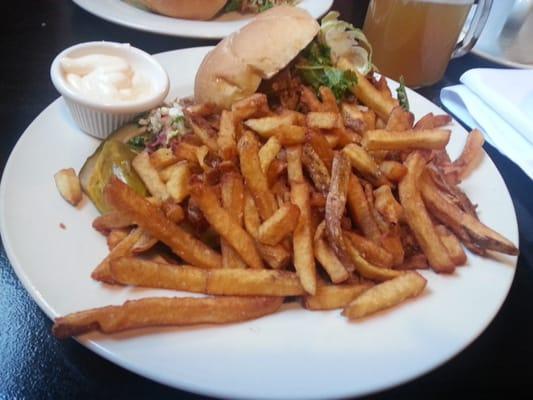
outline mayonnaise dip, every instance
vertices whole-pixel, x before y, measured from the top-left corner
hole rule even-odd
[[[143,99],[153,94],[154,88],[149,79],[140,71],[136,70],[122,57],[111,55],[95,53],[78,57],[64,57],[59,61],[66,81],[72,90],[85,98],[105,104],[117,104],[130,102]]]

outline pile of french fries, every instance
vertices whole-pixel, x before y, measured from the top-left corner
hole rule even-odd
[[[476,208],[458,186],[481,158],[483,139],[478,130],[470,133],[464,151],[457,160],[451,161],[445,149],[450,137],[449,116],[428,114],[415,123],[413,114],[398,106],[384,79],[370,80],[361,75],[352,100],[338,103],[329,88],[321,87],[319,95],[302,85],[297,110],[283,108],[271,109],[265,95],[259,93],[235,103],[230,110],[218,111],[208,104],[189,105],[184,111],[192,131],[169,148],[139,152],[132,165],[152,196],[144,199],[116,178],[106,186],[105,196],[114,211],[96,218],[92,226],[106,236],[110,252],[92,273],[93,279],[113,285],[128,285],[201,293],[208,297],[149,298],[72,314],[56,319],[53,330],[57,337],[67,337],[95,330],[107,333],[150,326],[237,322],[276,312],[285,300],[301,299],[304,308],[311,310],[342,309],[345,317],[356,320],[421,294],[427,282],[416,270],[430,268],[439,273],[450,273],[467,262],[463,246],[481,256],[491,250],[511,254],[519,252],[514,244],[478,221]]]

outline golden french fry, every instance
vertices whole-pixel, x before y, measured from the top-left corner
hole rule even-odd
[[[331,149],[337,148],[340,142],[340,139],[338,135],[334,133],[330,133],[332,134],[324,134],[324,137],[328,145]]]
[[[63,198],[72,205],[75,206],[82,200],[82,194],[80,182],[78,177],[72,167],[67,169],[63,169],[57,172],[54,176],[55,183],[58,190]]]
[[[169,220],[159,208],[140,196],[132,189],[117,179],[112,179],[106,187],[105,192],[106,197],[110,203],[115,209],[124,213],[143,229],[159,240],[164,243],[176,254],[186,262],[198,267],[209,268],[221,268],[221,256],[196,238]]]
[[[186,162],[180,162],[173,165],[173,169],[170,171],[169,178],[166,183],[166,190],[170,196],[175,202],[180,203],[188,196],[190,192],[189,187],[189,180],[191,175],[188,163]]]
[[[133,159],[132,164],[133,167],[141,179],[152,196],[164,201],[170,197],[167,191],[166,186],[161,179],[157,171],[150,161],[150,155],[146,152],[141,152]]]
[[[275,312],[283,302],[283,297],[227,297],[189,298],[147,298],[129,301],[119,306],[110,306],[92,309],[71,314],[55,319],[53,327],[53,334],[58,338],[65,338],[76,336],[96,330],[105,333],[113,333],[128,330],[156,326],[181,326],[210,323],[217,324],[244,321],[260,317]]]
[[[150,235],[150,234],[144,231],[142,231],[142,233],[140,237],[131,248],[131,252],[134,254],[137,254],[145,252],[149,250],[154,246],[157,244],[158,240]]]
[[[309,128],[316,129],[333,129],[339,127],[339,122],[340,115],[335,112],[309,112],[306,116],[306,123]]]
[[[225,160],[233,160],[237,155],[236,139],[236,135],[234,121],[232,112],[225,110],[221,113],[219,130],[217,140],[220,156]]]
[[[312,310],[328,310],[342,308],[346,306],[358,296],[373,286],[368,283],[348,283],[350,284],[332,285],[325,285],[317,287],[316,294],[312,296],[310,295],[304,296],[303,306],[307,309]]]
[[[451,131],[443,129],[434,129],[430,130],[419,130],[397,131],[377,130],[367,131],[363,139],[363,146],[368,150],[397,150],[420,149],[433,149],[437,150],[445,148],[449,141]]]
[[[325,229],[325,223],[323,220],[317,228],[314,237],[314,254],[316,258],[322,266],[330,278],[333,283],[339,283],[347,280],[350,275],[345,267],[337,257],[334,252],[323,237]]]
[[[418,187],[419,177],[425,167],[426,162],[419,152],[412,152],[406,159],[405,164],[408,170],[407,174],[400,182],[398,186],[400,202],[404,211],[405,220],[411,229],[418,243],[427,257],[431,267],[436,271],[449,273],[453,272],[455,265],[449,256],[437,233],[423,202]]]
[[[343,118],[344,126],[348,127],[358,133],[362,133],[366,131],[367,127],[365,121],[362,111],[354,104],[343,102],[341,106],[341,113]]]
[[[341,221],[345,210],[347,195],[351,172],[350,160],[341,152],[336,153],[333,161],[331,181],[329,191],[327,195],[325,211],[325,229],[329,244],[339,259],[350,272],[356,269],[349,255],[342,230]]]
[[[107,213],[99,216],[93,220],[92,225],[94,229],[104,234],[105,234],[111,230],[116,229],[126,228],[132,226],[133,222],[125,215],[117,211],[111,211]]]
[[[307,143],[303,146],[302,151],[301,160],[315,186],[320,192],[325,193],[329,190],[330,180],[330,175],[328,169],[322,160],[309,143]]]
[[[227,173],[222,176],[221,183],[221,197],[223,207],[228,210],[229,214],[235,219],[238,224],[242,226],[244,206],[244,186],[241,175],[234,173]],[[223,268],[246,268],[246,264],[240,256],[223,237],[221,239],[221,244],[222,262]]]
[[[183,209],[180,205],[175,203],[171,201],[168,201],[163,203],[161,207],[168,219],[175,223],[179,223],[185,218],[185,214]]]
[[[349,207],[353,220],[361,229],[365,236],[376,243],[380,243],[381,232],[372,214],[366,196],[358,178],[352,174],[350,180],[347,197]]]
[[[395,269],[402,270],[428,269],[429,265],[428,261],[425,255],[421,253],[419,253],[411,256],[404,260],[404,262],[400,265],[395,267]]]
[[[233,112],[235,121],[239,122],[252,117],[261,117],[270,114],[270,112],[268,104],[268,100],[265,94],[260,93],[256,93],[248,97],[238,101],[232,104],[231,111]]]
[[[414,120],[414,115],[406,110],[400,106],[394,107],[389,116],[387,122],[385,129],[391,131],[404,131],[409,130],[413,128]]]
[[[241,226],[234,217],[231,216],[229,212],[220,205],[215,192],[213,188],[201,183],[196,183],[191,186],[191,195],[197,205],[206,219],[215,231],[230,244],[233,248],[250,267],[255,268],[263,268],[263,263],[256,249],[252,238]]]
[[[354,232],[344,231],[344,237],[349,239],[352,245],[356,248],[363,258],[365,258],[370,263],[385,268],[391,268],[393,264],[393,256],[383,248],[372,241]]]
[[[468,176],[468,175],[480,162],[484,154],[483,148],[484,140],[483,134],[478,129],[474,129],[469,134],[465,145],[461,154],[452,164],[457,169],[458,177],[461,180]]]
[[[174,154],[176,157],[177,161],[187,161],[193,164],[198,164],[197,154],[199,146],[194,145],[180,140],[174,148]]]
[[[135,228],[121,241],[113,247],[113,248],[110,252],[91,273],[91,277],[95,280],[108,283],[114,283],[110,270],[110,262],[115,259],[132,254],[132,248],[141,237],[143,234],[143,230],[139,228]]]
[[[393,279],[370,288],[354,299],[351,303],[347,305],[342,314],[350,319],[358,319],[374,313],[397,305],[410,298],[418,296],[424,289],[427,282],[421,275],[415,272],[408,272]]]
[[[395,270],[376,266],[370,263],[363,257],[361,255],[350,239],[346,238],[346,248],[349,255],[354,266],[356,271],[363,277],[371,280],[378,281],[382,281],[395,278],[395,277],[399,276],[402,272]]]
[[[258,153],[261,167],[263,173],[267,174],[269,168],[273,160],[275,159],[282,147],[280,142],[275,136],[271,136],[267,141],[260,149]]]
[[[385,95],[373,86],[371,82],[369,82],[365,76],[357,71],[353,71],[357,74],[357,84],[352,89],[352,91],[361,102],[377,113],[378,116],[384,119],[387,119],[392,110],[398,103],[391,97]],[[351,69],[349,62],[345,63],[341,58],[338,63],[338,67],[342,69]],[[342,67],[346,66],[346,68]]]
[[[436,128],[450,124],[452,121],[452,117],[449,115],[445,114],[441,114],[439,115],[435,115],[433,119],[433,124],[435,129]]]
[[[268,219],[277,209],[277,204],[274,195],[270,192],[267,179],[265,174],[262,170],[258,154],[259,150],[259,143],[252,132],[245,131],[238,143],[238,149],[240,160],[241,171],[247,186],[253,196],[261,217],[264,220]]]
[[[407,168],[401,163],[396,161],[389,160],[385,160],[380,163],[379,167],[387,179],[394,182],[398,182],[404,177],[407,172]]]
[[[318,111],[325,111],[322,104],[312,89],[302,84],[301,89],[301,95],[300,102],[308,108],[311,112]]]
[[[434,123],[434,115],[431,111],[430,113],[426,114],[421,118],[417,121],[413,128],[415,130],[421,130],[432,129],[436,128],[436,127]]]
[[[319,93],[322,101],[322,107],[323,111],[327,112],[331,112],[340,113],[337,105],[337,100],[333,92],[329,87],[325,86],[321,86],[319,89]]]
[[[205,119],[201,117],[194,117],[187,120],[192,129],[195,135],[200,139],[202,143],[215,153],[217,153],[219,149],[215,133],[213,129]]]
[[[286,149],[287,169],[287,173],[289,182],[294,183],[299,183],[304,182],[303,168],[302,163],[302,146],[293,146]]]
[[[471,240],[480,247],[485,249],[492,250],[512,255],[517,255],[519,251],[517,247],[510,241],[498,233],[483,224],[471,215],[463,211],[437,189],[432,184],[429,177],[423,174],[420,183],[420,189],[425,203],[428,207],[433,215],[442,223],[448,227],[463,240],[462,236],[458,232],[461,228],[465,229]]]
[[[244,122],[244,125],[258,134],[263,137],[271,137],[268,133],[282,126],[291,125],[296,122],[295,120],[295,116],[291,114],[285,114],[283,115],[279,115],[260,118],[254,119],[249,119]]]
[[[109,251],[111,251],[124,239],[128,236],[129,232],[127,229],[124,229],[118,228],[116,229],[111,229],[107,235],[106,238],[106,243],[108,247]]]
[[[278,127],[273,130],[268,132],[267,136],[275,136],[278,140],[283,146],[291,146],[301,144],[305,142],[306,128],[298,125],[283,125]]]
[[[294,230],[298,222],[300,214],[300,211],[296,205],[288,203],[282,206],[268,219],[264,221],[258,230],[258,240],[264,244],[273,245],[277,244]]]
[[[377,211],[382,215],[385,221],[391,224],[398,224],[403,218],[403,209],[402,207],[395,198],[391,190],[390,186],[384,185],[374,190],[374,206]]]
[[[308,130],[306,138],[307,138],[307,142],[311,145],[313,149],[323,162],[328,169],[330,172],[334,156],[334,153],[325,136],[321,134],[315,130]]]
[[[160,148],[150,154],[150,161],[153,167],[160,170],[173,164],[178,161],[172,150],[169,148]]]
[[[459,239],[443,225],[436,225],[435,229],[439,236],[443,244],[446,248],[450,257],[457,267],[466,263],[467,259],[466,253],[460,243]]]
[[[353,168],[355,169],[377,186],[387,184],[388,181],[372,157],[368,154],[364,148],[356,144],[352,143],[345,146],[342,151],[348,158]]]

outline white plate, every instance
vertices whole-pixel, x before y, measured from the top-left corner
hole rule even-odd
[[[239,29],[252,19],[250,15],[243,16],[236,20],[225,21],[223,16],[210,21],[197,21],[167,17],[149,11],[124,0],[72,0],[90,13],[109,21],[132,28],[155,33],[177,36],[200,38],[222,38]],[[308,11],[315,19],[328,12],[334,0],[303,0],[297,5]]]
[[[492,62],[500,64],[509,67],[514,68],[531,69],[533,68],[533,64],[524,63],[510,59],[501,51],[500,47],[493,43],[482,44],[478,43],[474,47],[471,51],[473,53]]]
[[[109,336],[90,334],[79,338],[80,343],[113,362],[139,374],[168,385],[198,393],[234,398],[317,398],[361,395],[391,387],[419,376],[447,361],[474,340],[492,320],[507,295],[515,272],[516,258],[504,256],[483,259],[469,253],[468,266],[460,268],[451,277],[424,272],[429,286],[421,298],[356,323],[350,323],[337,312],[309,312],[294,304],[284,306],[281,312],[254,321],[224,326],[153,329]],[[88,308],[121,303],[126,300],[156,295],[173,295],[177,292],[105,286],[90,279],[90,273],[107,252],[104,238],[90,227],[97,212],[87,200],[77,209],[70,206],[60,197],[54,185],[53,174],[64,166],[78,169],[98,144],[97,140],[84,134],[75,127],[62,100],[58,99],[42,112],[25,131],[12,152],[5,169],[0,188],[0,226],[5,248],[14,269],[28,291],[50,318]],[[512,203],[504,182],[490,159],[486,156],[481,165],[462,187],[479,207],[481,219],[513,241],[518,242],[517,224]],[[157,58],[167,69],[172,83],[171,96],[186,96],[192,93],[195,70],[208,49],[204,47],[158,54]],[[409,89],[409,100],[417,118],[428,112],[442,113],[441,109]],[[449,150],[452,156],[458,155],[465,140],[465,131],[455,122]]]

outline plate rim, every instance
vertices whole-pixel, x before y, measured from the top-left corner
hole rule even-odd
[[[203,395],[218,396],[237,398],[245,398],[245,396],[230,392],[225,392],[205,386],[201,386],[183,379],[179,381],[179,386],[174,382],[148,369],[144,369],[123,357],[117,356],[115,352],[107,350],[104,345],[100,345],[97,340],[82,338],[74,338],[77,342],[109,361],[136,374],[173,388]],[[476,334],[472,336],[462,344],[458,350],[449,354],[429,368],[421,370],[415,374],[407,374],[402,378],[383,384],[378,388],[370,388],[365,391],[359,391],[355,396],[362,396],[381,391],[388,390],[421,377],[440,367],[462,352],[482,334],[493,321],[508,297],[516,275],[516,267],[519,259],[515,256],[512,268],[512,277],[500,304],[490,312],[490,316]],[[6,235],[6,218],[0,218],[0,235],[7,255],[13,269],[27,292],[49,318],[53,319],[57,315],[47,303],[37,288],[33,285],[14,251],[12,243]],[[38,119],[43,118],[47,110],[63,100],[59,97],[48,105],[28,126],[17,141],[8,158],[0,182],[0,210],[5,210],[6,188],[6,178],[13,167],[13,159],[28,138],[26,133]],[[485,152],[487,157],[505,186],[506,192],[509,198],[514,217],[514,227],[516,231],[516,241],[520,238],[516,210],[506,183],[490,156]],[[168,56],[182,52],[208,50],[214,46],[201,46],[158,53],[154,56]],[[354,396],[354,390],[345,389],[342,393],[338,391],[334,396],[337,397]],[[438,105],[410,89],[408,90],[440,109]],[[312,396],[309,398],[320,398],[320,396]],[[461,130],[466,131],[463,127],[458,125]],[[258,398],[266,398],[259,395]]]

